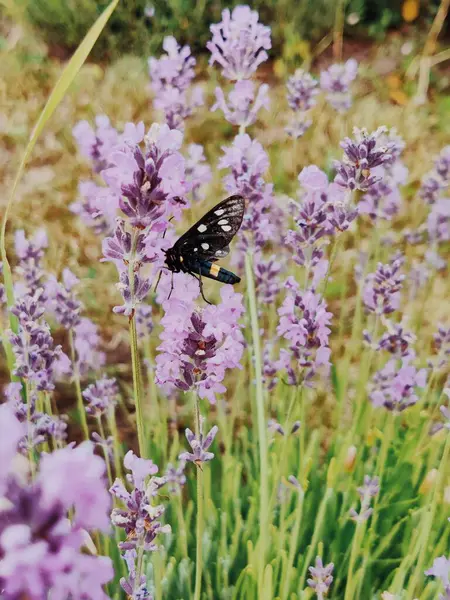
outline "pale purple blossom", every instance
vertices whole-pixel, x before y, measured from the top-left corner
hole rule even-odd
[[[187,156],[185,160],[185,178],[190,188],[194,202],[203,199],[205,195],[204,188],[212,179],[212,172],[204,154],[204,147],[198,144],[190,144],[187,148]]]
[[[217,394],[222,394],[227,390],[222,382],[228,369],[239,368],[244,346],[243,339],[238,320],[244,312],[241,294],[234,292],[231,286],[222,286],[221,291],[221,304],[211,305],[201,310],[195,308],[194,301],[198,294],[198,284],[194,292],[190,282],[179,276],[170,299],[163,302],[165,314],[161,320],[163,331],[160,336],[162,342],[158,348],[159,353],[156,358],[156,383],[161,386],[175,387],[184,391],[195,388],[201,398],[207,398],[211,403],[215,403]]]
[[[425,200],[428,204],[432,205],[444,196],[445,196],[450,185],[450,145],[443,148],[441,152],[436,158],[434,162],[434,167],[423,179],[419,193],[420,197]]]
[[[200,416],[200,430],[198,438],[189,428],[186,429],[185,434],[188,442],[191,447],[192,452],[184,452],[179,455],[179,459],[186,462],[192,462],[199,466],[204,462],[211,461],[214,457],[214,453],[207,451],[213,442],[218,430],[218,426],[213,426],[211,430],[205,435],[203,434],[204,418]]]
[[[181,47],[173,36],[164,37],[163,48],[166,53],[158,59],[153,57],[149,58],[148,63],[151,85],[155,92],[159,92],[170,87],[175,88],[182,92],[189,88],[195,76],[194,68],[196,64],[196,59],[192,56],[191,51],[188,45]]]
[[[109,498],[104,486],[105,463],[101,458],[94,455],[92,445],[86,442],[77,447],[70,446],[42,456],[39,471],[30,483],[27,476],[10,467],[22,427],[12,414],[9,406],[0,407],[2,414],[0,425],[9,429],[0,436],[2,443],[2,471],[0,481],[4,504],[0,519],[0,589],[5,600],[15,600],[22,597],[37,598],[46,598],[50,596],[56,600],[64,600],[69,597],[90,600],[108,600],[102,588],[114,576],[111,561],[108,557],[89,556],[83,552],[87,531],[98,529],[106,530],[108,523]],[[70,510],[71,519],[67,518]]]
[[[376,271],[367,276],[363,292],[363,300],[365,306],[369,311],[379,315],[392,313],[398,309],[400,304],[400,293],[403,286],[405,275],[400,273],[403,263],[403,258],[396,258],[389,264],[378,263]]]
[[[260,255],[254,258],[255,283],[259,301],[263,304],[269,304],[274,302],[282,288],[280,276],[283,270],[283,264],[278,260],[276,255],[274,254],[268,257]]]
[[[86,412],[87,414],[98,418],[114,409],[114,407],[117,402],[119,392],[117,382],[115,378],[108,378],[104,376],[86,388],[83,393],[83,397],[86,404]]]
[[[358,69],[358,62],[354,59],[350,59],[343,64],[333,64],[327,69],[321,72],[320,79],[320,88],[325,92],[327,100],[334,109],[340,112],[345,112],[350,108],[352,101],[350,90],[350,85],[356,77]]]
[[[395,359],[389,360],[383,368],[376,372],[368,386],[370,400],[375,407],[383,407],[393,412],[398,413],[417,403],[419,399],[416,389],[425,387],[427,379],[427,369],[422,369],[418,370],[411,364],[408,359],[401,359],[401,364],[399,367]]]
[[[356,522],[363,522],[367,521],[373,512],[373,508],[371,508],[372,499],[378,495],[380,489],[378,476],[372,478],[366,474],[364,477],[364,482],[363,486],[357,488],[357,492],[360,497],[361,504],[359,512],[358,512],[352,507],[349,512],[351,518]]]
[[[278,311],[280,318],[277,333],[289,343],[289,351],[282,349],[280,353],[279,368],[287,370],[289,384],[294,385],[304,381],[309,386],[314,375],[319,369],[328,374],[330,365],[329,359],[331,352],[329,345],[330,323],[332,314],[326,311],[326,301],[319,295],[310,290],[301,291],[298,284],[290,277],[286,283],[287,295]]]
[[[158,468],[151,460],[138,458],[131,450],[125,455],[124,466],[132,472],[127,476],[127,480],[132,484],[133,488],[131,492],[128,491],[123,481],[117,478],[110,489],[110,493],[118,499],[125,508],[114,508],[111,514],[111,520],[114,526],[124,529],[126,534],[126,540],[119,543],[119,548],[123,551],[142,549],[146,552],[152,552],[158,550],[158,535],[170,532],[170,526],[162,524],[159,520],[165,510],[163,505],[155,505],[153,499],[157,495],[159,490],[167,481],[165,477],[152,477],[158,472]]]
[[[164,112],[167,125],[172,129],[184,130],[184,121],[194,113],[196,109],[204,104],[203,91],[200,86],[193,86],[190,90],[182,91],[174,87],[170,87],[160,90],[154,100],[154,104],[155,108]]]
[[[72,130],[73,135],[78,146],[80,154],[91,161],[94,171],[98,173],[108,166],[108,157],[112,148],[119,143],[119,132],[112,126],[108,117],[104,115],[100,115],[95,118],[95,129],[85,120],[79,121]]]
[[[312,77],[311,74],[301,69],[297,69],[294,74],[288,79],[287,86],[287,98],[290,108],[295,112],[305,112],[311,109],[316,103],[316,97],[319,93],[317,80]]]
[[[62,273],[62,283],[58,282],[55,276],[50,276],[46,285],[46,292],[48,296],[48,308],[59,324],[68,330],[73,329],[79,324],[81,319],[80,315],[83,305],[78,299],[74,288],[78,285],[79,279],[66,267]]]
[[[113,230],[119,206],[119,196],[115,196],[108,188],[100,186],[93,182],[89,181],[81,181],[78,187],[78,200],[70,205],[70,209],[73,213],[78,215],[85,225],[92,229],[97,234],[108,234]]]
[[[15,268],[15,272],[19,279],[14,286],[15,297],[21,297],[25,295],[32,295],[39,289],[44,287],[44,282],[45,272],[42,267],[41,262],[44,256],[44,251],[48,246],[48,238],[45,229],[41,228],[34,232],[33,236],[26,238],[24,230],[16,230],[14,240],[16,255],[19,261]]]
[[[154,328],[152,305],[142,303],[137,306],[136,313],[136,325],[139,338],[144,338],[150,336]]]
[[[311,578],[307,580],[308,586],[312,588],[317,596],[318,600],[323,600],[328,594],[329,589],[333,581],[332,572],[333,574],[334,564],[330,563],[324,566],[321,557],[317,556],[314,567],[310,566],[308,569],[311,575]]]
[[[167,485],[168,489],[171,494],[180,494],[182,489],[186,482],[185,468],[186,464],[184,460],[180,460],[176,466],[171,463],[168,464],[165,472],[165,476],[167,480]]]
[[[342,161],[334,161],[334,167],[336,170],[335,183],[347,190],[352,191],[357,189],[363,191],[369,190],[371,186],[381,180],[381,175],[372,174],[372,170],[376,167],[393,161],[395,156],[397,145],[396,141],[391,141],[382,146],[380,142],[386,134],[387,130],[385,127],[380,127],[374,132],[369,134],[366,129],[362,129],[354,128],[354,139],[346,138],[340,144],[344,151],[344,156]]]
[[[271,49],[271,29],[258,22],[259,16],[257,11],[252,11],[248,5],[238,5],[231,12],[228,8],[222,11],[222,22],[209,26],[213,37],[206,45],[211,54],[209,64],[216,62],[222,67],[222,73],[225,78],[232,80],[249,79],[257,69],[260,64],[268,58],[267,50]]]
[[[228,100],[226,100],[223,90],[218,86],[215,90],[216,102],[211,108],[212,111],[219,109],[223,112],[226,120],[233,125],[247,127],[253,124],[257,120],[258,113],[261,108],[269,109],[270,104],[268,92],[270,87],[266,84],[261,84],[256,91],[255,84],[249,80],[240,80],[235,83],[234,87],[228,94]]]
[[[77,365],[79,374],[83,376],[87,374],[89,370],[98,371],[103,367],[106,361],[105,353],[100,350],[101,340],[98,330],[98,326],[86,317],[82,317],[74,328],[74,343],[76,354]]]
[[[443,588],[444,593],[439,596],[438,600],[448,600],[450,597],[450,560],[443,555],[442,556],[435,558],[433,564],[431,568],[424,572],[425,575],[435,577],[441,581]]]
[[[42,317],[45,311],[45,307],[41,300],[42,290],[38,290],[33,296],[26,296],[18,300],[11,311],[18,318],[19,324],[17,333],[10,332],[10,339],[15,358],[15,367],[14,374],[27,380],[40,391],[50,391],[54,389],[53,374],[55,362],[62,354],[61,346],[55,346],[48,325]]]

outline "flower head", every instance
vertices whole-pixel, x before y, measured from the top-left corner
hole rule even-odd
[[[324,566],[321,557],[317,556],[314,567],[310,566],[309,571],[312,577],[307,580],[308,585],[314,590],[317,596],[318,600],[323,600],[327,595],[333,579],[332,573],[334,568],[334,564],[330,563]]]
[[[331,106],[336,110],[340,112],[344,112],[350,108],[351,104],[351,96],[349,88],[351,83],[356,77],[358,69],[358,65],[357,61],[353,59],[349,59],[345,64],[334,64],[320,74],[320,87],[326,93],[326,97]]]
[[[214,454],[208,451],[218,431],[218,427],[214,425],[205,437],[203,433],[204,418],[200,417],[200,430],[198,438],[188,427],[186,430],[185,434],[190,446],[191,446],[192,452],[184,452],[179,455],[179,459],[188,462],[193,462],[199,466],[204,462],[210,461],[214,458]]]
[[[315,97],[320,93],[318,89],[318,82],[307,72],[302,69],[297,69],[294,74],[288,79],[287,86],[287,98],[290,108],[295,112],[304,112],[311,109],[316,103]]]
[[[99,417],[115,406],[118,396],[118,386],[115,378],[109,378],[103,377],[96,382],[88,386],[83,393],[83,398],[87,404],[86,409],[87,414],[92,416]]]
[[[372,498],[378,495],[380,489],[378,477],[372,478],[365,474],[363,486],[357,488],[358,494],[360,496],[361,504],[359,514],[353,507],[350,511],[350,515],[353,520],[359,522],[367,521],[371,515],[373,511],[371,507]]]
[[[257,12],[251,10],[249,6],[235,6],[232,12],[228,9],[222,10],[222,23],[210,25],[212,40],[207,43],[207,47],[211,54],[209,64],[219,63],[223,70],[223,76],[232,80],[248,79],[257,70],[258,66],[268,58],[267,50],[271,48],[270,28],[265,26],[258,22],[259,16]]]
[[[363,295],[364,304],[368,310],[377,314],[389,314],[398,309],[400,300],[400,293],[405,275],[401,274],[400,270],[403,264],[403,258],[397,257],[389,264],[378,263],[376,272],[368,275],[366,279]]]
[[[369,387],[369,397],[374,406],[378,407],[382,406],[391,411],[398,413],[417,403],[419,398],[416,393],[416,388],[421,388],[425,387],[427,378],[427,371],[424,369],[418,370],[406,360],[402,360],[401,366],[397,367],[395,359],[392,359],[379,371],[375,374]]]
[[[163,45],[166,54],[157,59],[152,57],[148,59],[148,65],[152,88],[156,93],[168,88],[175,88],[182,92],[188,89],[195,75],[194,69],[196,61],[192,54],[189,46],[180,47],[176,40],[173,36],[168,36],[164,38]]]
[[[269,109],[269,97],[268,93],[269,87],[267,84],[261,84],[256,93],[254,83],[249,80],[241,80],[236,82],[234,88],[228,93],[228,103],[221,88],[217,87],[215,91],[216,102],[210,110],[214,111],[218,109],[222,110],[227,121],[234,125],[243,126],[247,127],[254,123],[261,108]]]

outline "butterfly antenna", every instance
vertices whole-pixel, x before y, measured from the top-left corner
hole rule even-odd
[[[154,289],[154,293],[156,293],[157,289],[161,279],[162,273],[162,268],[159,273],[159,275],[157,281],[157,282]]]
[[[173,272],[172,271],[171,286],[171,287],[167,300],[169,300],[173,291],[174,287],[174,283],[173,280],[174,280],[173,276]]]
[[[164,239],[168,228],[167,227],[164,231],[162,238]],[[170,222],[174,219],[174,216],[173,216],[167,221]]]

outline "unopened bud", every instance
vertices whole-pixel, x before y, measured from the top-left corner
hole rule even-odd
[[[344,460],[344,469],[348,472],[354,471],[353,470],[355,465],[357,453],[357,448],[353,445],[348,448],[346,456]]]
[[[427,494],[434,486],[437,480],[439,474],[438,469],[434,468],[427,473],[419,489],[419,493],[423,494]]]

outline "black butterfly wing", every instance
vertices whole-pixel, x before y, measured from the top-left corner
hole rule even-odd
[[[228,255],[230,242],[241,226],[245,210],[245,201],[243,197],[238,195],[233,195],[216,205],[175,242],[173,249],[181,256],[193,258],[197,257],[202,260],[216,260]]]

